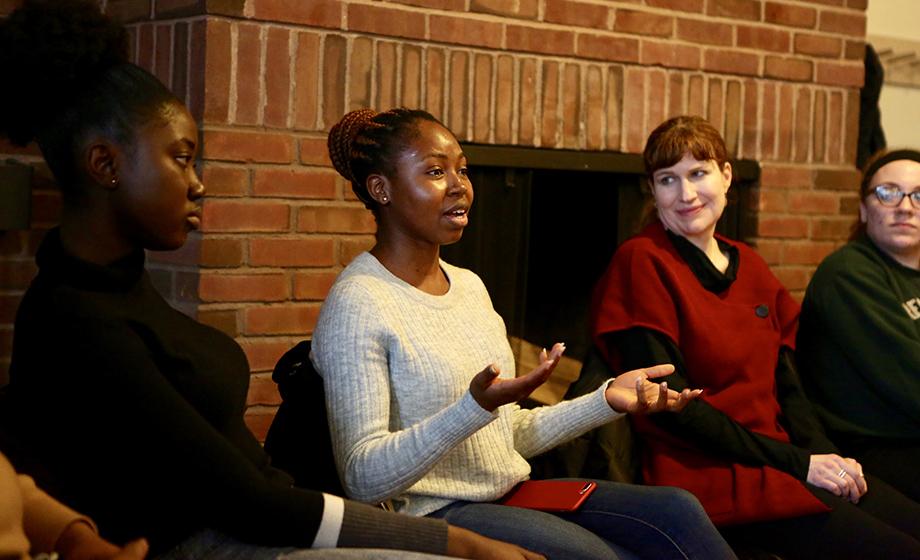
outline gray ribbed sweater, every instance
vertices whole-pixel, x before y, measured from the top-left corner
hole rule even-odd
[[[485,287],[475,273],[440,262],[451,284],[448,292],[440,297],[424,293],[393,275],[370,253],[362,253],[340,274],[324,303],[313,338],[313,361],[324,380],[335,458],[347,493],[356,500],[371,502],[393,499],[398,511],[423,516],[457,500],[494,501],[530,474],[525,458],[541,453],[619,415],[605,401],[603,384],[598,390],[581,398],[529,411],[509,404],[491,413],[479,407],[468,390],[472,377],[492,362],[500,366],[502,378],[514,376],[515,366],[502,319],[493,308]]]

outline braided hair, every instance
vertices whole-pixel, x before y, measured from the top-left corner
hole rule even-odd
[[[128,35],[123,27],[100,12],[98,0],[24,0],[21,6],[0,24],[0,74],[16,81],[0,88],[0,133],[18,145],[37,142],[66,199],[79,193],[78,186],[85,180],[79,154],[91,134],[100,134],[130,149],[140,127],[159,119],[165,122],[180,101],[154,76],[128,61]]]
[[[371,210],[376,210],[376,203],[368,192],[366,182],[370,174],[379,173],[389,177],[395,174],[395,161],[399,153],[418,134],[416,125],[417,121],[428,121],[441,124],[434,116],[423,110],[400,108],[395,108],[390,110],[378,113],[370,109],[361,109],[349,112],[330,130],[327,143],[330,158],[336,171],[351,183],[352,188],[357,197]]]

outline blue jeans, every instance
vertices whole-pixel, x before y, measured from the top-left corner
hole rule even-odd
[[[735,555],[713,525],[697,499],[688,492],[677,488],[644,486],[597,480],[598,486],[578,511],[569,513],[550,513],[489,503],[455,502],[429,515],[493,538],[510,542],[545,555],[551,560],[649,559],[712,560],[735,559]]]
[[[290,547],[268,547],[252,545],[241,542],[218,531],[204,530],[193,535],[166,553],[157,556],[155,560],[332,560],[450,560],[443,556],[384,549],[298,549]]]

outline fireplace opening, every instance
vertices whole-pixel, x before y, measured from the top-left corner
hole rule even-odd
[[[538,402],[556,402],[577,374],[590,346],[588,327],[590,301],[593,288],[619,245],[638,230],[645,203],[641,188],[645,180],[640,156],[629,154],[470,145],[462,146],[468,158],[475,197],[469,223],[460,242],[442,248],[442,259],[477,272],[488,289],[495,308],[505,321],[520,374],[534,367],[538,350],[560,340],[567,344],[566,358],[547,385],[532,396]],[[734,180],[728,205],[717,230],[733,239],[748,240],[757,227],[750,197],[760,171],[756,161],[733,161]]]

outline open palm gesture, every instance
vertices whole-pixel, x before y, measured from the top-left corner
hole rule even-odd
[[[624,373],[615,378],[608,386],[605,394],[608,403],[615,411],[636,414],[645,414],[663,411],[678,412],[684,409],[689,402],[699,397],[702,393],[701,389],[692,390],[686,389],[679,393],[668,388],[666,382],[655,383],[648,380],[665,376],[674,372],[674,366],[670,364],[663,364],[645,368],[641,368]]]

